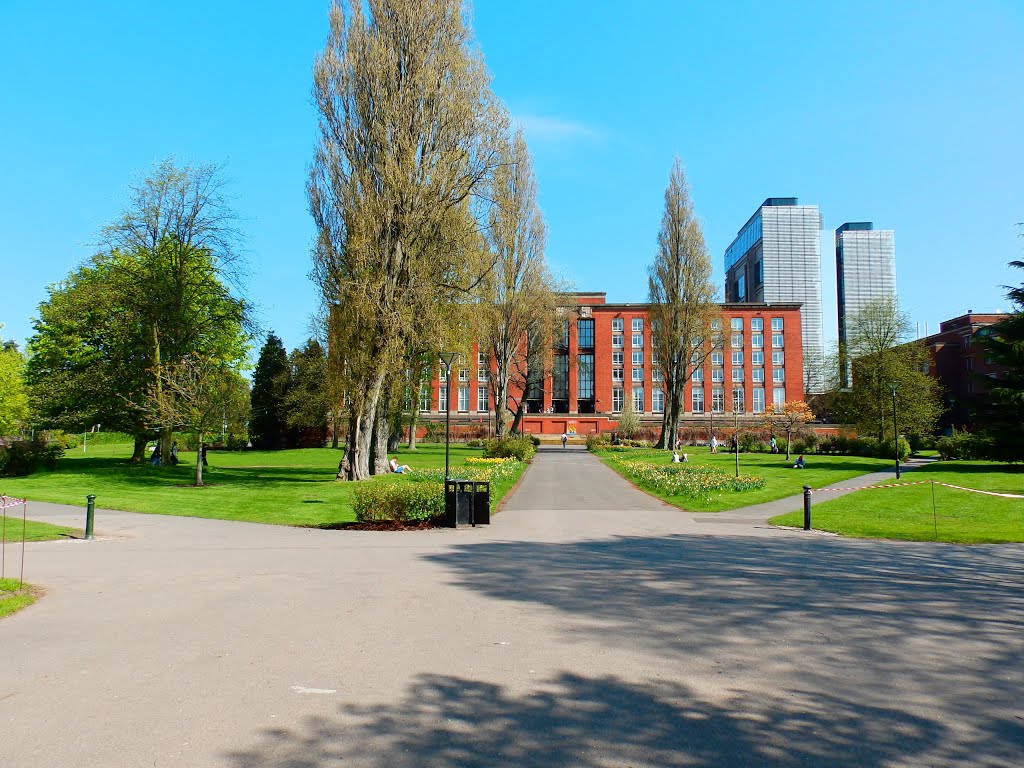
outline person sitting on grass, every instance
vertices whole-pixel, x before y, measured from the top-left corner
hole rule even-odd
[[[680,454],[678,451],[674,451],[672,461],[674,463],[688,463],[688,454],[684,453]]]
[[[389,466],[392,472],[400,474],[405,473],[410,471],[409,465],[399,465],[396,457],[392,457],[389,462]]]
[[[796,460],[792,468],[804,469],[806,465],[805,464],[804,456],[800,455]]]

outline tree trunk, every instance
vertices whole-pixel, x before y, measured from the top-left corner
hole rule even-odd
[[[514,419],[509,430],[513,433],[517,433],[520,429],[525,410],[526,404],[525,393],[524,396],[520,401],[516,410]]]
[[[349,433],[346,440],[346,455],[342,464],[343,479],[354,481],[368,479],[370,475],[371,448],[373,436],[373,429],[376,413],[381,397],[385,374],[382,372],[377,374],[367,387],[364,398],[357,398],[353,404],[350,419]]]
[[[791,443],[792,443],[791,438],[791,432],[787,429],[787,446],[786,457],[787,463],[790,459]]]
[[[331,449],[337,449],[339,445],[339,413],[335,411],[332,414],[332,436]]]
[[[417,441],[416,432],[418,421],[418,403],[416,403],[414,408],[412,411],[409,423],[409,434],[407,446],[407,450],[412,451],[418,450],[416,445]]]
[[[506,416],[507,411],[508,389],[507,382],[503,383],[500,380],[496,382],[494,391],[495,399],[494,407],[495,417],[495,437],[500,441],[505,435],[507,423]]]
[[[202,439],[202,434],[200,434],[198,443],[194,485],[198,487],[203,487],[203,481],[202,472],[203,466],[203,455],[204,443]]]
[[[375,475],[387,474],[389,470],[387,453],[390,430],[390,420],[388,416],[388,404],[389,398],[383,396],[379,398],[372,429],[372,438],[370,446],[370,474]]]
[[[145,433],[139,433],[134,436],[133,454],[130,460],[133,463],[140,463],[145,460],[145,450],[148,443],[148,435]]]

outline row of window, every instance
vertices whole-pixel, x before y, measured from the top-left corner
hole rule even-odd
[[[457,390],[457,412],[469,412],[470,390],[468,386],[459,386]],[[484,412],[489,411],[489,388],[480,386],[477,391],[477,411]],[[429,386],[425,386],[420,392],[419,407],[420,411],[431,411],[431,390]],[[438,400],[438,411],[446,411],[448,400],[448,385],[443,385],[439,387]]]
[[[721,387],[711,387],[711,411],[715,413],[725,413],[725,389]],[[693,387],[691,397],[691,412],[695,414],[705,413],[705,393],[703,387]],[[765,413],[765,388],[756,386],[752,391],[752,413]],[[743,388],[732,388],[732,412],[741,413],[745,412],[745,397]],[[665,401],[664,390],[655,387],[652,392],[651,404],[653,413],[664,413]],[[645,408],[644,387],[632,387],[633,408],[638,412],[643,412]],[[613,412],[621,412],[624,404],[624,388],[615,387],[612,394]],[[784,387],[776,387],[771,390],[774,406],[780,407],[785,403],[786,391]]]

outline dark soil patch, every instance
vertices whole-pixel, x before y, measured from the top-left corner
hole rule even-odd
[[[199,489],[203,488],[219,486],[222,483],[208,483],[204,482],[203,486],[197,486],[193,483],[185,484],[177,484],[173,487],[182,488],[195,488]]]
[[[316,527],[321,529],[332,530],[390,531],[405,531],[424,530],[442,527],[439,523],[428,521],[376,521],[372,522],[357,522],[327,523]]]

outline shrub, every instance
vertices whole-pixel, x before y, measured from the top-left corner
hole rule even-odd
[[[38,439],[34,441],[18,441],[6,447],[0,447],[0,476],[12,477],[29,475],[41,467],[52,470],[56,467],[57,460],[64,454],[64,448],[58,443],[49,443]]]
[[[807,453],[807,448],[804,439],[795,439],[793,442],[792,453],[799,454],[803,454]]]
[[[589,451],[594,451],[609,448],[611,441],[608,435],[601,433],[593,433],[586,436],[586,446]]]
[[[423,442],[428,443],[435,443],[444,442],[445,436],[445,427],[443,422],[429,421],[425,423],[425,434],[423,438]]]
[[[357,522],[394,521],[398,522],[425,521],[441,517],[444,513],[443,485],[433,483],[396,483],[372,482],[359,487],[355,492],[354,507]]]
[[[741,435],[739,442],[741,452],[763,452],[765,448],[764,444],[760,439],[758,434],[748,432]]]
[[[533,444],[535,448],[539,447],[541,442],[540,438],[536,435],[532,434],[528,436],[530,440]]]
[[[941,460],[954,460],[959,459],[964,460],[988,458],[993,452],[986,439],[980,436],[965,432],[954,431],[951,435],[940,438],[935,444]]]
[[[467,447],[478,448],[483,447],[483,440],[478,438],[474,438],[466,442]]]
[[[536,451],[536,446],[532,439],[520,437],[510,437],[499,440],[495,439],[484,440],[484,456],[488,458],[514,458],[520,461],[527,462],[532,458]]]

